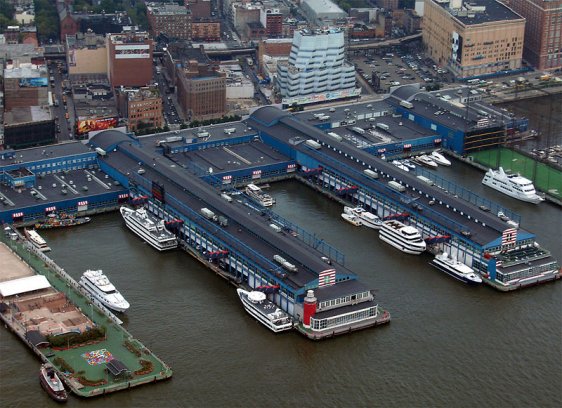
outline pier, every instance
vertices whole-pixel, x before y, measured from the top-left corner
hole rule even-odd
[[[0,284],[22,278],[45,277],[48,282],[31,292],[19,291],[13,295],[3,297],[0,317],[7,328],[22,340],[44,363],[49,362],[54,366],[60,378],[75,395],[86,398],[107,394],[170,378],[173,371],[140,342],[120,326],[121,321],[105,308],[101,308],[84,295],[83,288],[50,259],[19,238],[2,234],[0,238],[0,256],[3,266],[0,276]],[[111,361],[119,363],[117,372],[109,366]],[[85,339],[76,343],[72,337],[80,334]],[[95,337],[93,333],[103,333],[101,337]]]

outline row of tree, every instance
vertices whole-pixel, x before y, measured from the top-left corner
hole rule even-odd
[[[13,25],[19,24],[14,19],[15,10],[12,4],[11,4],[6,0],[0,0],[0,30],[3,32],[8,26]]]

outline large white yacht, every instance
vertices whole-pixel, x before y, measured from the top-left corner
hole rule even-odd
[[[451,161],[449,160],[443,155],[437,151],[433,151],[430,155],[429,157],[439,165],[450,166],[451,166]]]
[[[258,291],[248,291],[238,288],[237,291],[239,297],[246,311],[261,323],[274,332],[279,332],[292,329],[293,327],[293,323],[292,319],[287,313],[280,309],[273,303],[267,299],[265,293]]]
[[[438,165],[430,156],[426,155],[422,155],[414,158],[415,161],[420,164],[427,167],[435,169],[439,166]]]
[[[498,170],[489,169],[486,173],[482,181],[483,184],[516,199],[537,204],[542,201],[544,201],[544,199],[536,193],[534,186],[531,180],[525,178],[519,175],[513,174],[507,174],[500,166]]]
[[[101,302],[105,306],[118,312],[124,312],[129,308],[129,304],[120,293],[103,273],[101,270],[87,270],[82,276],[79,282],[81,286],[89,292],[93,297]]]
[[[468,284],[478,284],[482,282],[482,278],[475,273],[473,269],[444,252],[444,253],[436,255],[434,259],[430,263],[431,265],[457,279]]]
[[[344,206],[344,213],[356,216],[361,222],[361,224],[369,228],[378,229],[382,228],[382,222],[378,216],[368,211],[361,207],[352,207]]]
[[[165,228],[164,220],[158,220],[149,214],[146,209],[141,207],[135,210],[123,206],[120,209],[121,214],[125,221],[127,227],[156,249],[162,251],[176,248],[178,244],[176,236]]]
[[[418,230],[411,226],[407,226],[399,221],[395,220],[382,221],[382,226],[379,233],[379,238],[383,241],[398,249],[403,252],[410,254],[420,254],[426,250],[426,244]]]
[[[33,229],[24,229],[24,233],[25,235],[32,244],[38,249],[43,252],[46,252],[51,250],[51,249],[47,244],[45,240]]]
[[[273,205],[275,201],[270,195],[264,192],[261,188],[254,184],[248,184],[245,189],[245,193],[265,207],[269,207]]]

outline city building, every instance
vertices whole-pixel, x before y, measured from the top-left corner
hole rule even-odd
[[[108,56],[105,37],[90,31],[86,33],[79,33],[66,36],[66,57],[69,75],[71,80],[85,77],[91,75],[107,75],[108,67]]]
[[[495,0],[471,0],[470,2],[461,0],[426,0],[424,11],[423,31],[423,42],[431,58],[441,66],[446,66],[458,78],[466,78],[489,75],[498,73],[517,72],[522,66],[523,43],[525,28],[525,19],[503,4]]]
[[[151,83],[153,74],[153,50],[154,44],[147,32],[137,32],[136,33],[108,34],[106,38],[107,42],[108,60],[108,78],[112,87],[120,86],[133,87],[145,86]]]
[[[310,20],[315,22],[325,20],[331,20],[331,21],[347,17],[347,13],[344,11],[337,5],[333,2],[329,0],[302,0],[301,5],[303,12],[307,15]]]
[[[562,0],[504,0],[511,8],[526,19],[525,34],[523,57],[525,61],[532,65],[537,69],[542,70],[554,70],[562,68]]]
[[[311,103],[358,96],[361,90],[356,87],[354,66],[345,60],[345,53],[344,34],[340,29],[329,29],[312,31],[308,30],[296,31],[293,39],[291,52],[287,63],[279,63],[277,70],[277,87],[283,103],[289,105],[294,103],[301,104]]]
[[[396,10],[399,6],[399,0],[377,0],[376,2],[379,7],[384,9],[387,10]]]
[[[64,3],[57,3],[57,9],[59,18],[60,34],[60,38],[63,43],[68,35],[74,35],[79,32],[79,22],[73,16],[70,12],[69,6]]]
[[[283,20],[283,14],[277,9],[264,8],[260,10],[260,23],[264,26],[266,30],[266,34],[268,38],[277,38],[282,36]]]
[[[253,82],[245,76],[243,69],[237,61],[227,61],[221,64],[219,70],[225,74],[226,82],[226,100],[247,99],[252,99],[254,96],[255,90]]]
[[[170,39],[174,39],[191,40],[191,12],[185,6],[181,6],[176,3],[147,3],[147,16],[151,34],[156,37],[162,34],[166,36]]]
[[[209,18],[212,16],[211,11],[211,0],[185,0],[184,3],[187,8],[190,9],[192,17],[195,19],[204,18]]]
[[[134,27],[131,18],[127,15],[126,11],[113,14],[108,13],[102,14],[92,14],[88,13],[80,14],[73,14],[74,18],[78,19],[80,32],[85,33],[90,31],[104,36],[107,33],[120,33],[136,27]]]
[[[47,69],[45,65],[37,65],[30,63],[20,63],[16,60],[15,63],[7,66],[4,70],[3,88],[4,94],[4,104],[6,112],[19,107],[26,108],[33,106],[45,106],[49,105],[48,95],[49,93],[48,82],[49,82]]]
[[[38,106],[28,106],[15,107],[4,113],[4,138],[3,147],[6,149],[18,149],[55,143],[56,139],[55,126],[55,121],[49,108],[48,105]]]
[[[143,87],[135,89],[127,88],[116,89],[116,93],[117,105],[120,116],[128,119],[128,131],[134,131],[144,129],[162,128],[164,124],[162,112],[162,97],[157,86],[152,87]]]
[[[179,104],[188,120],[203,120],[219,118],[225,115],[226,111],[226,74],[217,71],[217,68],[208,63],[202,63],[195,59],[191,59],[183,62],[181,68],[176,69],[176,75],[177,99]]]
[[[208,18],[194,18],[191,24],[191,36],[193,41],[220,41],[221,37],[221,24],[220,20]]]

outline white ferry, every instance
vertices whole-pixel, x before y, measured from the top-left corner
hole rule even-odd
[[[265,207],[269,207],[273,205],[276,201],[268,194],[263,192],[261,188],[254,184],[248,184],[245,189],[245,193]]]
[[[383,241],[398,249],[403,252],[410,254],[420,254],[426,250],[426,244],[418,230],[412,226],[408,226],[396,220],[382,221],[382,226],[379,233],[379,238]]]
[[[434,169],[438,167],[437,163],[430,157],[426,155],[417,156],[414,160],[418,163],[424,166]]]
[[[130,306],[130,305],[104,274],[101,270],[87,270],[82,276],[79,282],[81,286],[89,292],[93,297],[101,302],[105,306],[117,312],[125,312]]]
[[[430,158],[434,161],[439,165],[447,166],[451,166],[451,161],[446,158],[445,156],[440,153],[436,151],[434,151],[430,154]]]
[[[51,250],[51,249],[47,244],[45,240],[33,229],[24,229],[24,233],[25,235],[32,244],[38,249],[43,252],[46,252]]]
[[[257,320],[274,332],[279,332],[289,330],[293,328],[293,322],[291,317],[285,312],[280,309],[272,302],[267,299],[265,293],[258,291],[248,291],[238,288],[237,291],[239,297],[246,311]]]
[[[344,208],[344,213],[355,215],[361,222],[365,226],[369,228],[378,229],[382,228],[382,222],[380,218],[374,214],[368,211],[361,207],[356,207],[354,208],[346,206]]]
[[[162,220],[158,220],[149,214],[145,208],[141,208],[134,210],[127,207],[121,207],[120,210],[122,216],[128,228],[157,250],[162,251],[176,248],[178,246],[178,242],[176,236],[165,228],[164,221]]]
[[[487,171],[482,181],[483,184],[516,199],[536,204],[537,204],[545,199],[537,194],[532,181],[519,175],[506,173],[501,166],[497,171],[490,169]]]
[[[341,217],[346,221],[355,226],[361,226],[362,224],[361,220],[356,216],[356,215],[344,212],[344,213],[341,214]]]
[[[431,265],[455,278],[456,279],[469,284],[478,284],[482,282],[482,278],[476,274],[472,268],[448,255],[445,251],[444,253],[436,255],[434,259],[430,263]]]

